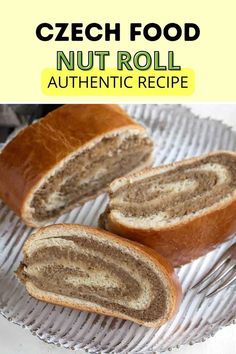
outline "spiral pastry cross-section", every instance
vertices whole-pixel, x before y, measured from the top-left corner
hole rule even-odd
[[[114,179],[135,170],[140,170],[152,164],[153,143],[144,127],[133,121],[121,107],[115,105],[89,104],[79,104],[77,105],[65,105],[51,112],[46,116],[21,131],[5,146],[0,155],[0,198],[23,219],[26,224],[36,227],[43,226],[53,219],[67,212],[104,192]]]
[[[178,305],[179,298],[179,286],[173,275],[173,270],[169,264],[159,256],[152,252],[130,242],[124,241],[118,237],[96,229],[74,225],[56,225],[42,229],[30,238],[24,247],[25,257],[18,271],[18,276],[25,284],[27,289],[32,296],[46,301],[80,309],[102,313],[128,319],[150,326],[158,326],[172,316]]]
[[[154,248],[174,262],[175,266],[190,260],[214,247],[236,231],[235,211],[236,181],[236,156],[234,152],[221,151],[157,168],[149,169],[114,181],[110,186],[110,199],[109,204],[101,219],[102,226],[111,231],[143,243]],[[177,260],[177,255],[182,253],[186,251],[184,259]],[[193,258],[194,248],[196,252]]]

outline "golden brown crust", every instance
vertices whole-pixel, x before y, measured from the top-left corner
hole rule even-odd
[[[69,155],[76,151],[89,142],[110,132],[125,128],[144,130],[144,128],[133,121],[118,105],[93,104],[80,104],[78,105],[65,105],[50,113],[42,119],[18,133],[16,137],[4,148],[0,155],[0,196],[3,201],[20,216],[27,219],[27,212],[24,208],[25,202],[36,185],[46,176],[49,171],[53,170],[58,163]],[[29,225],[31,220],[25,220]]]
[[[30,295],[38,300],[39,300],[56,305],[58,305],[64,307],[68,307],[76,310],[89,312],[96,313],[102,315],[109,316],[131,321],[144,326],[152,328],[158,328],[166,322],[165,318],[157,323],[153,322],[144,322],[137,319],[134,320],[133,318],[124,314],[122,315],[118,312],[107,309],[104,310],[100,308],[98,309],[90,307],[91,306],[72,304],[71,302],[64,300],[62,301],[53,297],[48,296],[41,293],[40,294],[35,292],[31,286],[26,284],[26,288]],[[174,313],[170,315],[170,319],[174,314]]]
[[[137,242],[139,242],[155,250],[165,257],[175,266],[179,266],[187,263],[203,255],[217,247],[220,244],[226,241],[229,237],[235,233],[236,229],[236,201],[234,200],[233,202],[225,207],[198,217],[186,223],[181,224],[172,228],[171,227],[160,230],[144,230],[131,228],[120,224],[115,220],[108,219],[108,229],[113,232]]]
[[[155,250],[165,257],[175,266],[179,266],[187,263],[203,255],[217,247],[220,243],[224,242],[232,235],[236,232],[236,200],[233,198],[216,209],[210,210],[206,210],[202,215],[196,216],[191,220],[180,221],[178,225],[168,226],[158,229],[148,229],[134,228],[120,223],[109,215],[109,211],[103,217],[103,226],[110,231],[134,241],[139,242]],[[169,166],[175,167],[177,165],[184,164],[201,159],[203,156],[198,158],[190,159],[154,169],[163,170]],[[125,177],[113,181],[110,185],[115,185],[118,180],[124,180]],[[235,155],[235,152],[220,151],[219,153],[227,153]],[[143,176],[148,169],[137,173]],[[204,156],[209,156],[215,153],[212,153]]]
[[[134,322],[150,327],[158,327],[163,323],[169,320],[178,311],[182,296],[182,289],[172,266],[166,259],[151,249],[141,244],[122,238],[107,231],[102,230],[87,226],[67,224],[57,224],[38,229],[37,232],[30,236],[23,248],[24,257],[26,257],[32,242],[37,239],[40,239],[45,230],[50,233],[50,229],[65,231],[65,229],[76,231],[85,231],[90,232],[99,237],[111,240],[124,246],[131,250],[135,250],[145,257],[151,260],[162,272],[168,284],[171,295],[171,304],[169,307],[169,312],[161,322],[156,323],[152,322],[148,323],[137,320]],[[27,286],[27,280],[26,282],[26,287],[30,294],[40,300],[59,305],[73,308],[84,311],[94,312],[110,316],[113,316],[134,321],[134,319],[128,316],[123,315],[121,316],[118,312],[107,309],[102,310],[98,309],[96,310],[95,306],[90,307],[83,305],[72,304],[68,302],[59,300],[49,296],[40,295],[32,290],[31,285]]]

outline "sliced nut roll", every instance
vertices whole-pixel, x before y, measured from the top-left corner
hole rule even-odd
[[[10,142],[6,145],[0,155],[0,197],[11,208],[29,225],[37,227],[72,209],[76,206],[94,197],[106,189],[109,183],[117,177],[124,175],[133,170],[141,169],[145,166],[151,166],[153,143],[148,136],[146,129],[133,121],[120,107],[115,105],[82,104],[80,105],[65,105],[55,110],[39,121],[23,130]]]
[[[178,308],[181,296],[181,290],[171,265],[154,251],[145,247],[98,229],[77,225],[59,224],[46,227],[40,229],[28,239],[24,246],[24,259],[17,272],[18,276],[25,285],[29,294],[40,300],[85,311],[89,311],[130,320],[149,327],[158,327],[172,317]]]
[[[110,186],[110,200],[107,209],[101,218],[101,225],[108,230],[151,247],[167,258],[176,266],[186,263],[206,253],[224,241],[236,231],[236,153],[227,151],[221,151],[157,168],[150,169],[115,180]]]

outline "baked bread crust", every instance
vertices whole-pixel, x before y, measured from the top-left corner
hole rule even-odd
[[[86,104],[81,104],[77,105],[65,105],[50,113],[42,119],[20,131],[14,139],[9,143],[5,147],[0,154],[0,168],[1,172],[0,181],[0,198],[24,220],[26,224],[37,227],[41,225],[32,219],[28,203],[34,192],[47,175],[57,167],[67,157],[83,148],[88,148],[97,140],[109,133],[114,133],[129,129],[145,133],[145,128],[134,122],[118,105]]]
[[[100,226],[110,231],[134,241],[139,242],[155,250],[165,257],[175,266],[179,266],[188,263],[212,250],[232,236],[236,231],[236,195],[233,196],[217,207],[210,207],[200,215],[196,215],[189,220],[183,220],[179,221],[178,225],[169,225],[159,228],[155,228],[143,229],[139,227],[131,227],[120,222],[109,213],[109,205],[104,213],[100,218]],[[135,176],[143,176],[150,171],[162,171],[169,167],[174,167],[188,164],[189,162],[201,160],[205,156],[200,156],[182,161],[159,167],[146,169],[135,174]],[[122,177],[113,181],[110,185],[110,194],[123,185],[127,179],[126,177]],[[228,151],[218,151],[218,153],[232,154],[236,159],[236,153]],[[133,173],[127,178],[132,181]],[[214,152],[206,155],[206,157],[216,154]]]
[[[39,228],[35,233],[30,236],[24,245],[23,250],[24,258],[27,258],[31,245],[34,241],[50,235],[50,230],[56,231],[59,237],[62,232],[71,231],[75,234],[81,231],[90,232],[98,237],[106,240],[110,240],[124,246],[130,250],[134,250],[155,264],[160,270],[168,284],[171,300],[164,318],[154,322],[145,322],[120,313],[109,309],[103,308],[101,306],[91,305],[87,306],[83,304],[76,304],[71,301],[68,301],[69,298],[51,293],[38,291],[34,284],[26,279],[22,279],[21,274],[25,265],[20,265],[17,271],[18,276],[24,284],[29,294],[37,299],[50,303],[72,308],[83,311],[91,312],[133,321],[139,324],[149,327],[158,328],[163,324],[174,316],[178,309],[182,298],[182,289],[172,266],[166,259],[151,249],[147,247],[137,243],[120,237],[104,230],[97,229],[92,227],[73,224],[57,224],[55,225],[51,225],[43,228]]]

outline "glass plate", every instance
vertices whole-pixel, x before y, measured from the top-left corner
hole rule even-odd
[[[177,270],[184,292],[183,300],[179,311],[175,318],[159,329],[149,329],[131,322],[51,305],[31,298],[15,277],[14,272],[22,258],[21,250],[25,240],[33,230],[24,225],[16,215],[1,203],[0,208],[0,308],[1,314],[11,321],[27,329],[44,341],[68,348],[75,349],[82,348],[92,353],[150,353],[164,351],[187,343],[192,344],[203,340],[212,335],[220,328],[233,322],[236,317],[236,293],[234,285],[211,298],[206,298],[204,294],[197,294],[198,289],[190,290],[191,286],[207,271],[212,263],[216,261],[227,247],[235,241],[235,237],[231,240],[207,255]],[[123,105],[129,114],[148,127],[155,142],[155,165],[165,164],[207,152],[222,149],[236,150],[236,133],[221,122],[208,119],[200,119],[188,109],[179,105]],[[78,223],[96,226],[99,214],[104,210],[108,197],[104,194],[56,220],[56,223]]]

